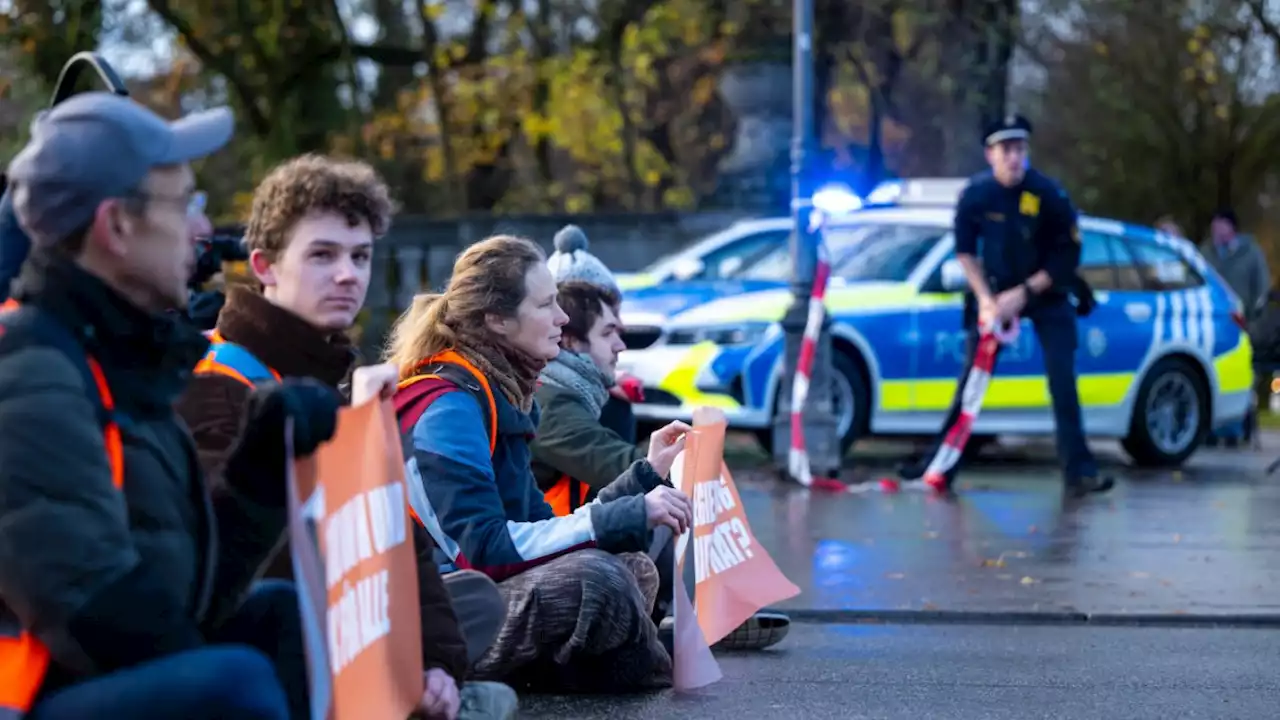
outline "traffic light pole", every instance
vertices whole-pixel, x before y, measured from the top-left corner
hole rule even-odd
[[[792,302],[781,323],[785,336],[784,371],[780,379],[778,399],[773,425],[773,458],[778,469],[788,474],[788,458],[791,447],[791,411],[793,386],[815,278],[819,237],[811,227],[813,180],[809,165],[815,148],[813,37],[814,0],[794,0],[793,75],[792,209],[793,231],[791,242],[793,264],[792,283]],[[838,472],[841,459],[836,420],[832,406],[832,348],[828,320],[824,315],[805,404],[802,413],[804,439],[813,475],[832,477]]]

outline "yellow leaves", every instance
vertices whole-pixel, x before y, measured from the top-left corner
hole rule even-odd
[[[906,10],[899,9],[894,11],[890,17],[891,32],[894,45],[899,55],[907,55],[915,41],[915,34],[911,19],[911,13]]]
[[[521,119],[522,130],[530,143],[537,143],[542,139],[552,135],[555,128],[555,123],[547,117],[536,112],[530,112],[523,115]]]
[[[1104,43],[1100,41],[1094,43],[1094,50],[1096,54],[1100,56],[1105,57],[1109,55],[1109,47]]]
[[[421,3],[421,10],[423,18],[429,21],[434,22],[441,18],[445,10],[444,2],[439,2],[434,4]]]
[[[716,78],[709,76],[705,76],[698,79],[694,86],[691,94],[691,98],[694,104],[698,106],[704,106],[710,102],[714,96],[717,88],[717,83]]]
[[[396,143],[394,137],[389,136],[383,138],[378,145],[378,155],[383,160],[389,161],[396,157]]]

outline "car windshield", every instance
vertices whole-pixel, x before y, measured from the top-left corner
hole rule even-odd
[[[835,260],[832,271],[833,276],[852,282],[873,281],[904,282],[939,240],[949,232],[949,228],[932,225],[889,224],[885,223],[838,229],[849,235],[842,246],[847,249],[842,255],[832,250]]]
[[[933,246],[948,230],[944,227],[881,223],[869,223],[831,228],[826,233],[827,248],[833,260],[833,275],[847,281],[904,281]],[[733,278],[739,280],[784,281],[789,278],[791,270],[791,256],[789,244],[785,244],[747,262]]]
[[[731,239],[742,233],[736,226],[731,226],[725,229],[705,237],[688,246],[662,256],[643,269],[641,273],[663,276],[671,275],[678,263],[688,258],[701,258],[713,249],[724,245]]]

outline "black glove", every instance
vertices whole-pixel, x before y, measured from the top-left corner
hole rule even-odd
[[[244,421],[239,439],[227,462],[224,479],[228,485],[256,502],[272,506],[283,505],[287,499],[284,479],[285,463],[292,459],[285,457],[285,427],[287,419],[293,419],[293,457],[304,457],[312,454],[323,443],[331,439],[335,431],[341,399],[337,392],[319,381],[309,378],[289,378],[279,383],[260,386],[252,392],[246,405]]]
[[[1083,317],[1090,315],[1096,306],[1096,300],[1091,286],[1078,275],[1074,284],[1073,291],[1077,301],[1076,310],[1078,316]]]

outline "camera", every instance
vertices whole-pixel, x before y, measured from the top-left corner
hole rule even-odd
[[[248,260],[249,255],[243,241],[243,235],[239,228],[215,228],[212,235],[197,239],[195,267],[188,280],[189,297],[186,316],[198,327],[205,330],[215,327],[218,314],[225,301],[225,295],[222,290],[217,288],[206,290],[202,287],[212,278],[223,270],[223,264],[227,262],[242,262]]]

